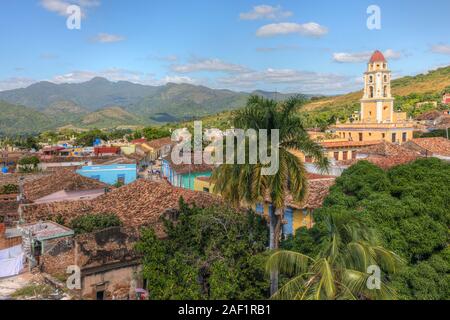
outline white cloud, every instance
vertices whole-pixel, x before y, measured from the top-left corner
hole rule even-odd
[[[148,80],[148,75],[141,72],[118,68],[110,68],[105,70],[97,71],[76,70],[65,74],[59,75],[54,76],[50,81],[58,84],[63,83],[78,83],[88,81],[95,77],[101,77],[109,79],[111,81],[129,81],[138,83],[142,83]]]
[[[12,78],[8,78],[1,80],[0,81],[0,91],[11,90],[20,88],[24,88],[36,82],[36,80],[30,78],[16,77],[10,77]]]
[[[168,83],[175,83],[179,84],[182,83],[193,84],[197,84],[198,82],[198,81],[190,77],[184,76],[167,76],[163,78],[163,83],[161,84]]]
[[[280,35],[284,35],[293,34],[297,33],[305,36],[318,37],[324,36],[328,33],[328,29],[320,24],[313,22],[302,24],[287,22],[281,23],[275,23],[262,26],[257,31],[256,35],[260,37],[270,37]]]
[[[120,42],[125,40],[125,37],[119,35],[104,33],[99,33],[98,35],[92,38],[93,43],[94,42],[103,43],[109,43]]]
[[[257,5],[259,6],[254,6],[252,11],[245,13],[240,13],[240,20],[254,20],[265,19],[276,20],[292,16],[294,14],[291,12],[282,10],[281,6],[274,7],[269,5]]]
[[[100,0],[70,0],[69,2],[64,0],[41,0],[40,2],[42,7],[51,12],[57,13],[62,16],[68,16],[67,9],[70,5],[78,5],[81,7],[83,18],[85,15],[85,11],[89,8],[100,6]]]
[[[180,73],[187,73],[203,71],[216,72],[238,73],[247,71],[248,69],[246,67],[239,65],[225,62],[218,59],[204,59],[198,60],[198,59],[186,64],[172,65],[171,67],[172,71]]]
[[[431,48],[431,50],[433,53],[442,54],[450,55],[450,45],[443,44],[439,44],[437,45],[433,45]]]
[[[368,62],[372,56],[373,52],[367,51],[366,52],[346,53],[345,52],[339,53],[333,53],[333,61],[341,63],[357,63]],[[397,60],[403,57],[405,55],[400,51],[396,51],[391,49],[387,49],[384,53],[385,58],[389,60]]]
[[[255,89],[259,87],[273,88],[278,86],[291,89],[297,92],[308,93],[334,93],[340,91],[352,90],[355,86],[355,81],[350,77],[337,74],[327,73],[321,73],[291,69],[277,69],[269,68],[265,70],[248,72],[228,77],[221,78],[217,81],[223,85],[230,86],[236,90],[243,87]]]
[[[256,51],[261,52],[267,52],[286,51],[296,51],[301,49],[301,47],[297,45],[278,45],[280,46],[268,47],[260,47],[256,48]]]

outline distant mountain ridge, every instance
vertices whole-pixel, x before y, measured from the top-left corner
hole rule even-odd
[[[34,113],[38,118],[47,117],[48,121],[42,128],[53,128],[70,125],[81,127],[111,128],[122,125],[145,125],[180,121],[214,114],[222,111],[235,109],[244,106],[250,93],[233,91],[224,89],[213,89],[203,86],[188,84],[178,84],[170,83],[160,86],[143,85],[125,81],[113,82],[101,77],[96,77],[86,82],[70,84],[57,84],[45,81],[33,84],[26,88],[11,90],[0,92],[0,100],[10,105],[27,107],[28,113]],[[12,128],[5,125],[0,125],[0,133],[5,133],[13,131],[26,133],[33,132],[42,126],[28,126]],[[298,94],[286,94],[257,90],[254,94],[279,100],[283,100]],[[10,117],[15,118],[12,114],[8,113]]]

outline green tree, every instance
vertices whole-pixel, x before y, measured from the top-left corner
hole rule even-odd
[[[79,146],[93,146],[94,143],[96,139],[107,140],[108,140],[108,135],[104,132],[98,129],[94,129],[86,132],[80,133],[76,140],[76,144]]]
[[[143,276],[147,280],[150,299],[264,299],[267,295],[268,281],[265,276],[264,265],[266,259],[265,248],[268,236],[267,228],[261,217],[252,212],[238,212],[230,208],[222,207],[199,208],[186,206],[181,200],[179,212],[174,213],[176,219],[172,220],[163,219],[167,236],[164,240],[158,239],[152,229],[145,229],[140,240],[136,246],[136,250],[142,254]]]
[[[274,299],[314,300],[347,299],[391,299],[395,297],[395,293],[386,283],[386,277],[380,280],[380,289],[370,289],[367,285],[369,278],[372,274],[367,273],[369,266],[375,265],[392,274],[396,272],[402,261],[396,254],[380,246],[376,234],[361,221],[354,216],[346,215],[331,214],[326,216],[322,225],[324,232],[317,247],[317,255],[311,256],[293,251],[282,250],[272,254],[267,263],[267,271],[278,270],[293,277],[279,291],[273,295]]]
[[[282,104],[256,96],[249,97],[246,108],[236,111],[234,119],[234,127],[241,129],[268,130],[269,139],[268,150],[272,147],[270,143],[272,130],[279,129],[279,145],[272,148],[278,148],[279,160],[279,170],[273,175],[262,175],[261,170],[268,165],[262,165],[260,160],[257,164],[249,164],[247,147],[246,164],[232,165],[228,164],[221,165],[213,172],[212,181],[215,185],[215,192],[220,193],[224,198],[237,206],[242,202],[253,204],[264,200],[267,195],[271,199],[273,211],[270,218],[270,249],[274,250],[278,249],[281,236],[285,199],[286,195],[290,193],[296,201],[302,201],[306,193],[307,185],[306,171],[302,162],[292,151],[301,152],[315,159],[318,167],[324,170],[328,165],[328,161],[319,145],[312,141],[303,126],[302,120],[297,116],[296,109],[305,101],[297,98],[292,98]],[[277,272],[272,272],[271,277],[271,293],[277,292],[278,280]]]
[[[392,287],[396,289],[399,299],[450,299],[449,291],[441,288],[450,288],[450,256],[447,249],[449,245],[450,205],[450,164],[435,158],[418,159],[412,163],[398,166],[387,171],[382,170],[369,162],[362,161],[346,170],[336,181],[324,203],[322,208],[315,211],[315,226],[310,230],[300,229],[300,236],[296,236],[285,241],[282,246],[285,249],[304,253],[313,256],[317,255],[321,239],[326,235],[325,218],[331,215],[350,215],[361,218],[368,227],[375,229],[380,238],[382,246],[396,253],[406,261],[406,265],[394,275],[390,276]]]
[[[18,163],[20,166],[20,171],[23,172],[32,172],[37,170],[38,165],[40,162],[39,158],[35,156],[28,156],[21,158],[18,162]]]
[[[150,141],[153,140],[161,138],[168,137],[171,135],[169,130],[161,128],[151,127],[147,127],[142,130],[142,133],[145,138]]]

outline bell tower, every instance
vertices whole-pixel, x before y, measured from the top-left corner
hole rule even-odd
[[[394,121],[394,100],[391,94],[391,72],[388,68],[388,64],[383,54],[377,50],[373,54],[367,66],[367,70],[364,74],[364,94],[361,100],[361,121],[373,123],[388,123]]]

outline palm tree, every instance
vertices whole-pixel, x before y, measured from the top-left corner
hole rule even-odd
[[[307,190],[307,184],[306,171],[303,163],[292,151],[300,152],[315,159],[316,165],[322,170],[326,170],[328,166],[328,160],[324,155],[321,147],[311,140],[303,126],[302,121],[296,113],[298,107],[304,100],[297,98],[292,98],[281,104],[274,101],[255,96],[249,98],[245,108],[236,112],[234,119],[234,127],[241,129],[253,129],[257,131],[261,129],[267,129],[270,143],[270,130],[279,129],[279,143],[278,147],[279,159],[279,168],[276,174],[267,176],[260,174],[264,165],[259,162],[255,164],[236,164],[232,165],[226,164],[220,166],[213,172],[212,181],[215,185],[214,191],[221,194],[225,199],[238,206],[244,202],[250,206],[268,199],[272,205],[270,220],[270,249],[275,250],[279,248],[285,204],[285,196],[290,193],[295,201],[303,201]],[[278,274],[275,270],[271,275],[271,294],[278,290]]]
[[[319,253],[314,257],[310,257],[301,253],[281,250],[271,255],[266,266],[268,272],[278,271],[293,276],[282,288],[271,297],[275,299],[309,300],[336,299],[395,299],[395,292],[380,279],[380,285],[378,289],[369,289],[367,285],[368,281],[372,275],[368,273],[368,266],[377,266],[389,273],[394,273],[403,262],[396,254],[378,245],[377,237],[373,230],[366,227],[359,219],[346,215],[332,214],[324,218],[323,225],[326,231],[319,245]]]

